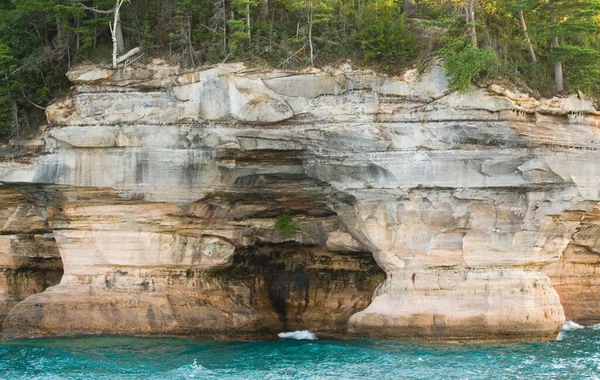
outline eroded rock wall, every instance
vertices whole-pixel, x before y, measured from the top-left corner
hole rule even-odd
[[[29,296],[43,291],[48,287],[59,283],[63,273],[62,264],[58,248],[48,225],[49,212],[35,198],[35,192],[27,194],[9,187],[0,187],[0,252],[0,323],[3,322],[9,311],[17,304]]]
[[[448,91],[443,70],[436,65],[420,76],[414,70],[397,79],[348,69],[302,73],[247,70],[236,64],[186,71],[156,63],[147,67],[112,70],[83,66],[68,73],[75,86],[73,96],[48,108],[49,127],[43,136],[46,153],[27,163],[2,163],[0,178],[4,183],[28,183],[45,189],[45,202],[55,209],[50,225],[66,271],[60,284],[24,300],[11,310],[3,326],[4,337],[84,334],[89,333],[239,337],[273,336],[278,330],[304,328],[328,333],[438,341],[553,340],[573,309],[563,295],[580,292],[570,279],[575,271],[559,265],[563,252],[595,244],[584,236],[600,197],[600,166],[596,165],[600,143],[599,117],[589,102],[574,97],[539,101],[495,86],[465,95]],[[278,216],[291,214],[295,228],[289,235],[275,228]],[[562,297],[555,291],[543,268],[551,275]]]
[[[600,226],[599,221],[600,209],[597,205],[593,210],[583,215],[581,222],[571,238],[560,259],[546,267],[545,271],[552,280],[554,287],[560,296],[567,318],[583,325],[591,325],[600,323],[600,274],[599,270],[600,248]]]

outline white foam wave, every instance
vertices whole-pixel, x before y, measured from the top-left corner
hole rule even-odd
[[[567,321],[563,327],[562,330],[565,331],[570,331],[584,328],[585,327],[572,321]]]
[[[201,365],[197,363],[195,358],[192,364],[185,365],[175,369],[168,373],[169,377],[178,378],[206,378],[210,375],[214,375],[214,373]]]
[[[594,330],[600,330],[600,324],[596,324],[588,327]]]
[[[302,331],[284,332],[280,333],[279,332],[278,337],[282,339],[306,340],[318,340],[317,336],[314,333],[307,330],[300,330]]]
[[[554,369],[562,369],[567,368],[567,365],[561,362],[557,362],[559,363],[552,363],[551,366]]]

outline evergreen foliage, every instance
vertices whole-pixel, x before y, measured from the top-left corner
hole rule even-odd
[[[402,67],[406,62],[414,57],[417,51],[415,37],[406,29],[404,18],[399,7],[395,4],[385,0],[375,0],[367,4],[364,9],[362,30],[354,36],[360,45],[360,51],[364,59],[370,64],[382,69],[387,70],[397,67]]]
[[[252,65],[280,68],[299,68],[351,61],[356,64],[396,73],[411,65],[423,71],[432,56],[443,55],[452,86],[467,92],[472,83],[492,75],[504,77],[541,95],[548,96],[580,90],[596,98],[600,98],[600,0],[130,0],[119,11],[124,44],[118,54],[141,45],[145,59],[157,57],[185,66],[242,60]],[[63,75],[73,64],[87,60],[109,64],[111,60],[112,42],[110,27],[116,0],[0,0],[0,139],[25,134],[43,121],[43,107],[70,87]]]
[[[490,48],[476,48],[470,42],[465,39],[454,39],[449,42],[439,53],[445,57],[445,66],[450,88],[455,88],[462,92],[469,92],[473,82],[488,74],[496,74],[500,66],[500,61],[496,53]]]

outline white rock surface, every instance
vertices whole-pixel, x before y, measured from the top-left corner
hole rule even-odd
[[[50,127],[45,135],[46,152],[29,163],[0,163],[0,181],[61,186],[59,191],[45,196],[60,205],[53,226],[65,269],[61,288],[37,295],[34,301],[64,313],[71,309],[62,304],[70,286],[89,286],[101,292],[116,288],[126,293],[152,291],[158,297],[149,302],[168,315],[163,295],[174,289],[205,289],[198,282],[173,280],[170,274],[226,267],[234,260],[236,249],[293,242],[322,248],[333,254],[358,254],[369,251],[387,276],[368,307],[349,318],[349,331],[361,335],[438,341],[553,340],[566,320],[560,298],[541,268],[559,260],[576,235],[582,240],[582,219],[600,202],[599,116],[589,101],[572,98],[539,100],[496,86],[464,95],[448,90],[442,68],[434,66],[421,76],[414,70],[396,78],[344,68],[335,72],[294,73],[250,71],[239,65],[223,65],[187,72],[158,62],[145,68],[116,71],[81,66],[68,75],[78,88],[71,98],[47,108]],[[17,336],[24,331],[17,317],[37,306],[23,302],[5,324],[6,335]],[[274,229],[275,217],[283,212],[299,216],[298,226],[288,236]],[[178,327],[167,322],[154,330],[149,321],[146,333],[169,333]],[[261,317],[248,311],[242,324],[251,325]],[[49,327],[36,326],[36,334],[47,334]],[[79,302],[85,302],[85,292],[78,292]]]

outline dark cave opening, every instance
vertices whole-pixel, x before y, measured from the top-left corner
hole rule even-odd
[[[305,245],[293,242],[260,244],[236,250],[231,266],[217,270],[211,274],[232,288],[241,286],[250,289],[250,307],[265,316],[264,325],[269,332],[300,330],[305,329],[328,333],[344,333],[347,328],[347,321],[352,315],[368,306],[376,288],[385,278],[385,274],[377,265],[370,252],[332,252],[322,247]]]
[[[0,300],[0,331],[3,322],[10,310],[21,301],[32,295],[43,292],[46,288],[59,284],[63,274],[63,264],[54,238],[30,234],[14,236],[6,253],[0,251],[0,261],[4,255],[3,265],[0,265],[0,290],[4,295]]]

